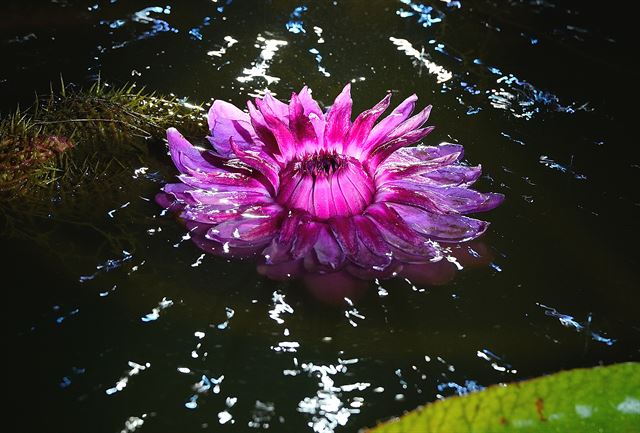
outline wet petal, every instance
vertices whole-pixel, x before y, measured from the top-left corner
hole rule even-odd
[[[436,241],[445,242],[463,242],[476,238],[486,231],[489,225],[488,222],[483,221],[459,215],[444,215],[431,213],[415,207],[393,204],[391,205],[413,229],[425,236]]]
[[[242,211],[246,209],[249,205],[243,206],[232,207],[224,205],[199,205],[197,206],[186,206],[180,214],[181,218],[191,221],[208,224],[216,224],[233,219],[238,218]]]
[[[497,193],[481,193],[474,190],[462,187],[452,187],[444,188],[421,185],[420,192],[427,196],[439,209],[443,209],[448,213],[463,213],[461,214],[490,211],[500,205],[504,200],[504,195]]]
[[[248,190],[226,191],[219,192],[208,190],[191,190],[184,193],[193,199],[197,204],[210,205],[216,205],[229,207],[246,206],[251,205],[272,203],[273,201],[270,195],[264,192],[259,192]]]
[[[284,218],[281,226],[278,241],[281,245],[286,246],[289,248],[293,242],[298,232],[298,225],[302,222],[302,218],[299,212],[294,211],[290,211]]]
[[[378,187],[389,181],[399,180],[401,181],[413,176],[421,175],[448,166],[458,160],[458,153],[453,153],[432,159],[413,163],[400,163],[378,166],[376,173],[376,183]]]
[[[264,144],[265,150],[274,156],[279,154],[279,148],[276,139],[271,130],[268,126],[262,113],[248,100],[247,104],[251,124],[257,136]]]
[[[185,184],[197,188],[205,189],[212,188],[223,189],[231,187],[241,187],[244,189],[266,190],[263,184],[254,178],[240,173],[236,173],[225,171],[221,171],[219,172],[200,173],[196,176],[192,176],[183,174],[178,176],[178,179]]]
[[[422,177],[430,183],[436,184],[440,186],[458,186],[463,185],[468,186],[475,182],[480,176],[482,172],[480,165],[471,167],[460,165],[453,165],[446,167],[423,174]]]
[[[440,207],[441,203],[435,201],[428,195],[412,189],[387,185],[380,190],[376,196],[376,201],[381,202],[390,202],[410,205],[424,209],[436,213],[446,213],[450,211],[448,207]]]
[[[283,163],[292,160],[297,154],[297,143],[296,139],[288,127],[288,119],[286,125],[283,120],[283,119],[268,112],[262,112],[265,123],[275,138]]]
[[[464,147],[458,144],[448,143],[442,143],[437,146],[424,146],[420,145],[411,147],[406,147],[399,149],[390,156],[380,167],[388,167],[392,168],[398,164],[405,166],[404,165],[423,162],[443,157],[452,154],[456,154],[459,161],[464,157]]]
[[[167,184],[163,186],[162,191],[180,202],[193,205],[199,204],[187,193],[193,189],[187,185],[179,183],[173,183],[171,184]]]
[[[368,155],[363,155],[363,157],[368,157],[366,163],[370,170],[370,172],[375,172],[376,167],[397,150],[403,147],[408,146],[421,140],[432,131],[434,127],[425,128],[414,130],[403,135],[391,141],[381,144],[376,147],[371,149],[371,153]]]
[[[379,203],[369,207],[366,213],[377,226],[384,240],[395,249],[393,251],[394,256],[401,257],[404,262],[417,262],[428,260],[436,259],[440,257],[440,252],[431,244],[417,232],[413,230],[411,225],[406,222],[394,209],[384,204]]]
[[[257,207],[253,208],[244,212],[237,218],[217,225],[209,230],[206,235],[208,239],[215,240],[222,243],[228,242],[231,245],[243,246],[248,244],[252,245],[265,244],[269,242],[277,234],[282,212],[282,208],[278,205],[269,205],[271,206]]]
[[[414,130],[420,128],[428,119],[433,106],[429,105],[422,110],[417,114],[399,125],[392,131],[389,134],[388,138],[389,140],[397,138],[402,136]]]

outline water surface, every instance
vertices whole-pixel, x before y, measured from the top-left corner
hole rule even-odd
[[[505,193],[506,203],[483,217],[493,222],[480,247],[486,260],[459,271],[451,264],[428,279],[412,278],[364,282],[342,292],[321,279],[274,281],[261,276],[253,262],[206,256],[189,240],[185,229],[153,202],[154,193],[177,173],[158,142],[144,160],[110,181],[111,189],[84,187],[18,219],[5,205],[2,219],[4,327],[10,341],[4,355],[9,386],[6,423],[16,431],[201,431],[352,432],[436,399],[566,369],[640,359],[638,241],[640,160],[630,113],[635,113],[635,80],[628,31],[615,7],[566,1],[344,1],[322,2],[201,0],[192,2],[106,1],[4,2],[0,9],[0,111],[27,104],[62,74],[68,83],[84,87],[100,77],[113,84],[131,82],[199,104],[218,98],[239,104],[268,90],[283,99],[306,84],[326,107],[346,82],[353,82],[355,111],[370,107],[390,89],[398,101],[415,92],[422,102],[435,105],[430,122],[438,127],[424,142],[456,141],[465,145],[467,162],[484,166],[477,189]]]

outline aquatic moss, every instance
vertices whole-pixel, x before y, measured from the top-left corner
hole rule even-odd
[[[107,171],[128,166],[125,162],[138,157],[150,143],[159,141],[168,127],[179,125],[187,135],[200,135],[204,124],[202,107],[186,103],[172,96],[165,96],[137,88],[135,84],[116,88],[99,81],[86,90],[71,90],[62,83],[58,92],[51,91],[48,95],[37,97],[33,105],[25,111],[18,109],[13,113],[0,119],[0,193],[9,197],[21,197],[38,194],[40,189],[55,184],[73,183],[90,180]]]

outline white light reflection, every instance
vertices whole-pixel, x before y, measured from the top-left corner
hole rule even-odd
[[[125,422],[125,427],[119,433],[130,433],[140,429],[143,425],[148,415],[145,413],[140,416],[141,417],[132,416],[128,418]]]
[[[314,397],[305,397],[298,405],[298,412],[311,414],[311,421],[307,424],[317,433],[333,433],[337,427],[346,425],[350,416],[360,412],[360,408],[364,403],[364,398],[360,396],[355,396],[343,401],[343,393],[366,390],[371,383],[361,382],[339,386],[335,386],[335,381],[331,376],[347,373],[347,365],[358,362],[357,358],[350,360],[339,360],[338,365],[315,365],[311,363],[302,363],[301,370],[319,379],[318,385],[319,389]]]
[[[354,319],[364,320],[365,316],[361,314],[358,310],[354,305],[353,301],[346,296],[344,299],[349,307],[352,308],[345,310],[344,314],[348,321],[351,326],[356,327],[359,325]]]
[[[125,374],[124,376],[119,379],[115,386],[106,390],[105,393],[108,395],[112,395],[123,390],[128,384],[130,378],[149,368],[150,368],[151,364],[147,362],[143,365],[129,360],[128,364],[130,368]]]
[[[482,349],[481,351],[477,351],[476,355],[480,358],[486,360],[494,370],[501,372],[505,372],[513,374],[517,374],[517,370],[512,368],[511,365],[504,363],[502,359],[498,356],[490,351],[486,349]],[[500,361],[500,363],[497,362]]]
[[[227,49],[231,47],[237,43],[239,41],[230,36],[226,36],[225,35],[224,40],[226,42],[224,46],[217,50],[212,50],[207,52],[207,55],[220,58],[227,52]]]
[[[279,77],[272,76],[267,74],[272,60],[276,53],[281,47],[285,46],[289,43],[285,40],[271,39],[267,39],[259,34],[256,39],[256,43],[255,47],[261,49],[258,59],[253,62],[250,68],[244,68],[241,76],[237,76],[236,80],[242,83],[250,82],[258,78],[262,78],[267,82],[267,86],[280,81]]]
[[[269,429],[270,425],[271,419],[275,414],[275,404],[271,402],[264,402],[257,400],[255,404],[255,408],[252,412],[251,419],[248,423],[249,428],[256,428]]]
[[[450,71],[430,60],[425,52],[424,48],[420,51],[414,48],[412,44],[405,39],[390,37],[389,40],[398,47],[398,50],[403,52],[408,56],[413,58],[421,67],[419,74],[421,73],[422,67],[426,67],[428,73],[435,76],[438,83],[442,83],[451,79],[453,75]]]
[[[608,338],[597,332],[591,330],[592,317],[590,313],[587,317],[586,323],[581,323],[575,320],[573,316],[559,312],[555,309],[539,303],[537,303],[538,306],[545,310],[545,315],[552,317],[557,318],[562,325],[566,327],[575,329],[578,332],[583,332],[589,335],[595,341],[603,343],[609,346],[613,345],[616,341],[615,339]]]
[[[269,312],[269,317],[277,323],[282,324],[284,323],[284,319],[280,318],[282,314],[293,314],[294,310],[292,306],[288,304],[285,300],[285,295],[278,291],[274,291],[272,295],[273,308]]]
[[[170,299],[163,297],[161,301],[158,303],[157,307],[153,308],[151,312],[142,317],[141,316],[141,321],[145,322],[149,322],[154,321],[158,319],[161,311],[174,305],[174,302]]]

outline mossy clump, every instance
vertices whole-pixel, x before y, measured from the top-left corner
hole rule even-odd
[[[23,111],[19,109],[0,120],[0,193],[13,197],[37,193],[37,189],[68,179],[76,180],[79,174],[86,180],[94,173],[102,173],[109,167],[123,166],[122,162],[139,155],[143,147],[164,137],[165,130],[172,125],[178,127],[188,135],[200,135],[205,123],[202,106],[185,103],[172,96],[163,96],[137,88],[135,84],[115,88],[99,81],[88,89],[71,90],[62,83],[61,90],[38,98],[31,107]]]

